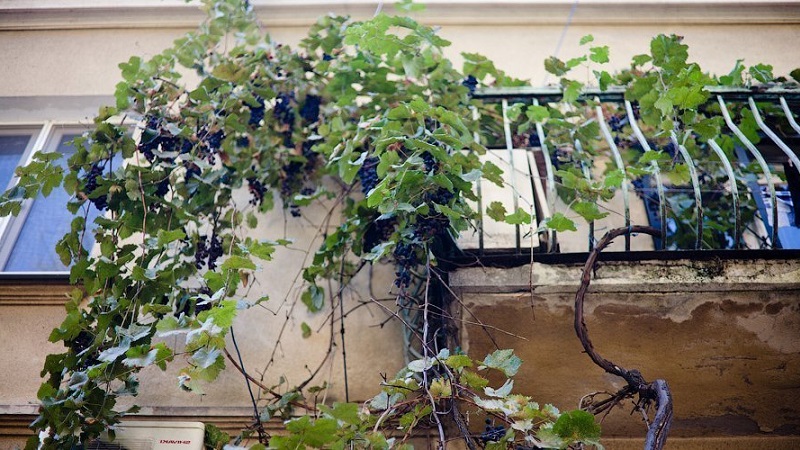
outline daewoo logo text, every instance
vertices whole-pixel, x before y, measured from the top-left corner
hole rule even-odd
[[[192,441],[188,440],[182,440],[164,439],[160,439],[158,444],[169,444],[186,445],[190,445]]]

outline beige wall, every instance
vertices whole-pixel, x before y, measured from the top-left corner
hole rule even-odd
[[[670,439],[716,437],[732,448],[751,448],[752,443],[738,437],[774,437],[797,434],[798,401],[800,394],[800,266],[795,260],[699,261],[679,260],[670,262],[604,263],[597,270],[586,303],[588,333],[600,355],[627,369],[639,368],[646,380],[665,379],[672,389],[675,413]],[[486,330],[490,332],[500,348],[514,348],[524,362],[513,386],[541,403],[550,402],[563,410],[576,408],[582,396],[599,391],[615,392],[625,385],[622,379],[605,373],[584,354],[573,327],[573,305],[582,267],[578,265],[549,265],[537,263],[512,269],[470,268],[451,274],[451,285],[461,298],[460,316],[472,322],[462,329],[461,345],[476,358],[495,350]],[[642,436],[646,433],[639,414],[631,414],[630,401],[612,413],[603,420],[603,438]],[[800,442],[796,435],[791,446],[774,440],[771,448],[795,448]],[[711,448],[709,442],[694,448]],[[474,324],[480,320],[486,329]]]
[[[10,1],[0,9],[0,97],[54,95],[110,95],[119,77],[118,63],[133,55],[150,56],[167,46],[203,16],[181,2],[137,1],[130,5],[154,5],[160,8],[103,7],[104,2],[67,1],[73,9],[53,7],[57,2],[42,0],[39,8],[32,8],[27,2]],[[594,34],[596,43],[611,46],[612,68],[625,68],[632,55],[647,51],[650,38],[659,33],[673,33],[684,36],[691,49],[691,56],[707,70],[718,74],[727,73],[740,57],[750,64],[762,62],[774,65],[776,74],[786,74],[800,64],[800,3],[795,1],[769,2],[668,1],[664,2],[602,1],[579,1],[558,55],[565,59],[579,54],[578,40],[585,34]],[[531,1],[509,2],[473,2],[433,1],[420,19],[430,25],[441,25],[441,35],[454,43],[448,53],[458,61],[461,51],[484,53],[512,75],[530,80],[535,86],[549,80],[543,69],[543,60],[554,53],[570,12],[571,1]],[[295,43],[303,36],[315,17],[331,10],[364,18],[375,11],[375,2],[360,1],[300,2],[263,2],[254,2],[267,30],[279,41]],[[384,10],[392,10],[388,2]]]
[[[124,6],[111,0],[61,2],[9,0],[0,7],[0,124],[28,120],[87,120],[92,108],[109,98],[120,75],[117,65],[132,55],[151,56],[169,45],[201,17],[180,1],[131,0]],[[800,65],[800,7],[797,2],[581,1],[559,54],[564,59],[578,54],[577,41],[583,34],[593,34],[597,43],[611,46],[613,67],[624,68],[631,55],[646,51],[650,37],[660,32],[684,35],[695,59],[711,72],[726,73],[738,59],[773,64],[780,75]],[[481,52],[510,73],[538,85],[546,80],[541,61],[554,52],[573,2],[535,1],[496,2],[430,1],[429,13],[420,16],[427,24],[443,24],[441,35],[454,42],[448,53],[458,61],[460,51]],[[35,398],[43,356],[58,347],[45,342],[50,329],[60,321],[63,298],[57,286],[41,290],[36,285],[23,287],[10,281],[0,292],[0,435],[19,435],[36,409]],[[293,282],[312,243],[319,217],[306,221],[275,215],[262,230],[267,237],[282,236],[287,227],[296,240],[295,250],[280,251],[277,260],[267,266],[252,294],[269,294],[273,298],[266,308],[248,311],[237,324],[248,369],[263,369],[270,357],[278,333],[292,302],[296,301],[301,288]],[[470,293],[467,301],[501,326],[511,328],[545,345],[567,342],[564,348],[551,349],[512,342],[529,361],[529,387],[544,399],[575,401],[560,392],[543,390],[541,373],[557,369],[556,361],[544,362],[548,354],[578,353],[568,331],[567,290],[541,301],[554,302],[553,306],[536,307],[536,322],[506,323],[507,317],[528,316],[527,302],[514,295],[486,296]],[[148,373],[138,403],[144,406],[143,413],[158,416],[193,416],[221,422],[247,419],[249,402],[241,375],[229,370],[204,398],[179,392],[174,374]],[[365,400],[376,390],[382,372],[393,373],[402,363],[396,322],[379,329],[386,316],[379,307],[361,308],[347,318],[347,347],[352,399]],[[312,18],[330,9],[369,17],[377,5],[370,1],[330,2],[322,7],[312,1],[254,1],[268,31],[278,40],[295,44],[303,35]],[[315,331],[326,320],[326,312],[311,318],[301,314],[290,321],[276,361],[266,376],[269,385],[284,373],[295,383],[322,358],[330,329],[326,328],[306,341],[299,337],[299,324],[306,320]],[[737,324],[737,342],[750,342],[747,355],[764,352],[782,359],[787,353],[796,369],[796,348],[789,353],[769,347],[757,333]],[[333,382],[328,399],[343,399],[341,347],[335,348],[335,354],[316,380]],[[714,308],[689,322],[714,334],[724,334],[729,321]],[[611,301],[606,315],[597,316],[608,326],[619,326],[621,313],[639,298],[626,294]],[[648,322],[670,339],[687,339],[678,322],[659,317]],[[724,395],[747,387],[737,378],[749,361],[733,358],[735,368],[720,380],[735,384]],[[570,394],[606,386],[599,375],[567,387]],[[746,416],[762,430],[779,428],[786,420],[764,421],[747,412],[733,411]],[[478,354],[487,350],[474,329],[467,329],[466,344]],[[778,293],[759,293],[753,301],[760,305],[778,301]],[[361,293],[348,295],[348,306],[356,306],[366,295],[364,276]],[[626,423],[617,427],[618,434],[641,432],[640,426]],[[721,363],[712,361],[702,376],[712,381]],[[679,416],[683,420],[703,409],[701,401]],[[742,289],[734,301],[749,304],[747,289]],[[388,294],[386,278],[376,285],[378,295]],[[716,343],[703,349],[704,358],[713,358]],[[797,310],[796,294],[784,302]],[[592,368],[579,364],[573,367],[594,375]],[[653,308],[671,299],[653,298]],[[721,398],[717,414],[723,414],[727,404]],[[662,373],[653,364],[645,375]],[[764,334],[770,325],[766,323],[755,327]],[[0,449],[12,445],[0,439]],[[791,384],[797,379],[776,377]],[[764,401],[782,398],[771,394]],[[637,310],[647,317],[653,312]]]

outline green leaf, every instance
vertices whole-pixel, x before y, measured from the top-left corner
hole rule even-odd
[[[562,214],[557,212],[543,222],[543,227],[551,229],[558,232],[571,231],[577,231],[577,229],[574,222]]]
[[[663,95],[655,101],[654,105],[657,109],[661,111],[662,115],[670,115],[673,111],[673,104],[671,100],[668,95]]]
[[[645,54],[640,54],[632,57],[632,63],[634,67],[640,66],[652,60],[652,56]]]
[[[256,257],[265,261],[268,261],[272,259],[272,256],[275,251],[275,246],[273,242],[269,241],[253,241],[248,245],[247,249],[249,253]]]
[[[560,77],[567,73],[568,69],[565,63],[559,59],[553,56],[551,56],[545,60],[544,65],[546,71],[552,74]]]
[[[594,202],[577,202],[572,205],[572,209],[581,216],[588,222],[601,219],[609,215],[609,212],[600,212],[596,203]]]
[[[564,86],[563,93],[563,101],[567,103],[574,103],[578,98],[580,94],[583,87],[583,83],[574,80],[572,81],[567,81]]]
[[[485,378],[481,376],[474,372],[468,370],[464,370],[460,376],[462,382],[473,389],[477,390],[482,389],[488,385],[489,381]]]
[[[392,120],[396,120],[407,119],[411,117],[411,111],[409,107],[405,104],[401,104],[396,107],[389,110],[387,114],[387,117]]]
[[[361,425],[362,422],[359,416],[359,405],[355,403],[341,403],[335,402],[332,409],[326,405],[319,405],[320,410],[325,414],[330,417],[344,423],[357,426]]]
[[[798,68],[793,70],[789,73],[792,78],[799,83],[800,83],[800,68]]]
[[[566,61],[565,66],[566,64],[566,70],[570,70],[578,66],[584,62],[588,60],[586,56],[582,56],[580,57],[572,58]]]
[[[744,84],[742,74],[745,67],[742,59],[738,59],[733,69],[725,76],[721,76],[719,79],[720,83],[727,86],[741,86]]]
[[[418,12],[423,11],[427,8],[424,4],[416,3],[412,0],[397,0],[394,5],[397,10],[403,12]]]
[[[602,92],[603,91],[607,90],[608,86],[614,82],[613,77],[606,71],[593,71],[598,81],[598,85]]]
[[[473,360],[466,355],[460,354],[456,354],[448,357],[445,361],[445,365],[451,368],[456,370],[467,367],[473,367]]]
[[[604,180],[604,186],[608,188],[620,188],[625,177],[624,172],[618,168],[607,173]]]
[[[484,393],[488,396],[502,398],[508,396],[511,392],[513,388],[513,380],[507,379],[503,385],[499,389],[494,389],[490,387],[484,387]]]
[[[600,438],[601,429],[599,424],[597,424],[593,415],[583,410],[574,410],[565,413],[560,416],[554,424],[552,430],[563,439],[573,442],[578,442],[588,440],[596,440]]]
[[[550,117],[549,111],[547,107],[538,105],[530,105],[526,111],[526,116],[531,120],[539,123],[543,122]]]
[[[532,219],[531,213],[526,211],[521,208],[517,208],[517,210],[512,214],[505,216],[505,222],[509,224],[514,225],[530,224]]]
[[[483,365],[478,368],[491,368],[502,371],[507,377],[512,377],[517,373],[522,363],[522,360],[514,354],[512,349],[503,349],[501,350],[497,350],[486,356],[483,362]]]
[[[499,167],[490,161],[485,161],[482,168],[482,173],[484,178],[492,182],[496,185],[500,187],[504,187],[504,180],[502,176],[503,172]]]
[[[302,336],[303,338],[307,338],[311,336],[312,332],[312,331],[309,325],[305,322],[304,321],[301,325]]]
[[[186,234],[180,229],[169,231],[162,229],[158,231],[158,246],[163,248],[168,244],[177,240],[185,238]]]
[[[663,160],[667,155],[661,151],[647,150],[639,159],[639,163],[643,165],[648,164],[653,161]]]
[[[598,47],[594,47],[590,48],[590,52],[589,59],[592,61],[600,64],[609,62],[609,46],[600,46]]]
[[[220,267],[223,270],[239,270],[244,269],[251,270],[255,270],[256,266],[254,262],[249,258],[237,255],[232,255],[224,261]]]
[[[759,64],[750,67],[749,70],[750,75],[758,81],[762,83],[767,83],[773,80],[773,66],[764,64]]]
[[[115,346],[107,349],[103,351],[98,355],[97,359],[102,362],[112,362],[126,353],[130,347],[131,343],[130,339],[127,337],[122,337],[119,343]]]
[[[302,295],[301,300],[311,312],[316,312],[321,310],[324,305],[324,290],[316,285],[311,285]]]
[[[496,221],[501,222],[505,220],[506,214],[507,211],[502,203],[498,201],[494,201],[489,204],[486,209],[486,213],[488,216]]]
[[[228,329],[233,325],[233,321],[237,314],[237,302],[233,300],[225,300],[220,302],[217,306],[201,313],[198,317],[201,321],[205,322],[206,318],[213,319],[213,324],[223,329]]]
[[[586,44],[594,41],[594,39],[593,35],[589,34],[588,34],[581,37],[579,43],[580,45],[584,45]]]

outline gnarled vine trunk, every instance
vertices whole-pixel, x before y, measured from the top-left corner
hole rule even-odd
[[[664,447],[672,420],[673,408],[671,393],[667,381],[659,379],[648,383],[637,369],[627,369],[604,358],[596,351],[589,337],[584,318],[584,308],[585,298],[600,252],[618,236],[635,233],[642,233],[654,236],[660,236],[660,232],[655,228],[644,226],[632,226],[613,229],[606,233],[589,255],[583,270],[580,287],[576,293],[574,327],[583,347],[593,362],[607,372],[625,379],[627,385],[609,399],[590,405],[587,409],[591,412],[597,413],[608,410],[625,398],[638,395],[637,408],[645,412],[652,403],[657,411],[649,425],[644,450],[660,450]]]

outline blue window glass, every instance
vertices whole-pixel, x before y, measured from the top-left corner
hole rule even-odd
[[[14,245],[4,269],[7,272],[39,272],[68,271],[67,267],[62,263],[55,251],[55,247],[58,241],[69,231],[71,222],[75,218],[65,207],[70,198],[68,194],[61,188],[57,188],[47,197],[40,196],[36,198],[31,207]],[[65,155],[59,162],[66,168],[66,160],[76,151],[67,143],[78,135],[62,135],[56,150]],[[87,232],[84,237],[83,246],[89,250],[94,243],[93,232]],[[99,214],[96,208],[90,207],[86,224],[91,224]]]
[[[8,186],[14,174],[14,170],[20,163],[22,157],[26,149],[33,137],[31,134],[16,134],[12,135],[0,135],[0,190],[5,190]]]

